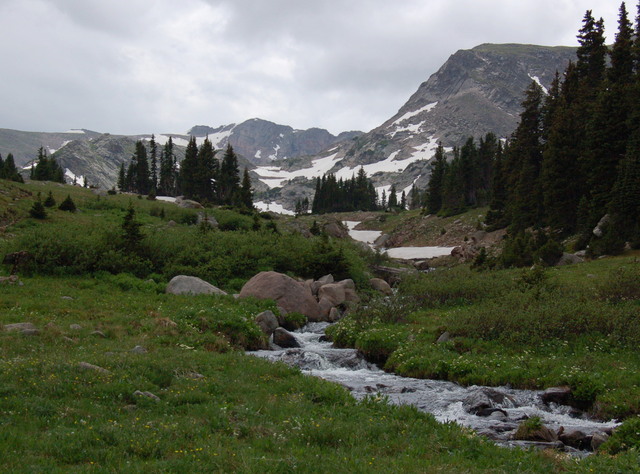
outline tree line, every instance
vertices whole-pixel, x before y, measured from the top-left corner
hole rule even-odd
[[[118,188],[123,191],[147,195],[183,196],[204,203],[253,208],[253,195],[250,178],[246,167],[241,181],[239,173],[237,156],[230,144],[227,147],[220,161],[216,156],[217,152],[207,137],[199,148],[195,137],[191,137],[185,151],[185,157],[179,165],[174,153],[174,146],[171,136],[160,151],[153,135],[151,136],[148,149],[142,141],[136,141],[135,151],[128,166],[121,165],[118,178]]]
[[[603,19],[595,20],[590,9],[586,12],[578,37],[577,60],[569,64],[563,75],[557,74],[547,94],[535,81],[525,92],[519,124],[507,142],[499,159],[495,162],[490,208],[486,221],[491,228],[508,227],[512,236],[528,228],[546,228],[559,237],[576,234],[581,236],[578,246],[586,246],[590,241],[596,252],[613,252],[620,249],[626,240],[640,245],[640,3],[634,31],[624,1],[619,8],[618,32],[610,49],[605,44]],[[602,220],[604,226],[602,239],[593,239],[592,229]]]

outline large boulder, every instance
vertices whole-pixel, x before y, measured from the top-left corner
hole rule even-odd
[[[378,278],[371,278],[370,283],[372,288],[388,296],[393,295],[393,292],[389,284],[385,280]]]
[[[193,209],[204,209],[203,205],[196,201],[186,199],[178,198],[177,198],[175,202],[175,204],[182,208]]]
[[[190,276],[178,275],[171,280],[168,284],[165,291],[169,294],[181,295],[186,294],[191,294],[195,295],[204,294],[227,295],[227,293],[222,290],[199,278]]]
[[[254,297],[260,299],[270,299],[276,301],[278,307],[282,307],[287,312],[296,312],[305,315],[310,321],[315,322],[320,320],[321,314],[319,306],[315,299],[305,286],[288,276],[274,271],[268,271],[259,273],[249,280],[243,287],[238,298]]]
[[[336,283],[342,286],[345,292],[345,301],[349,303],[351,302],[356,303],[360,301],[360,299],[357,294],[355,285],[352,279],[345,279]]]

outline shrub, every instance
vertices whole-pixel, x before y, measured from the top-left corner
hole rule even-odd
[[[615,430],[610,438],[602,445],[600,449],[602,452],[614,455],[627,450],[632,449],[640,450],[640,415],[627,420]]]
[[[362,333],[356,338],[355,347],[360,350],[368,361],[379,364],[384,364],[389,357],[400,345],[405,340],[406,336],[399,328],[373,328]]]
[[[598,299],[614,303],[619,303],[625,301],[640,299],[640,264],[634,263],[629,266],[621,267],[611,271],[608,276],[600,281],[596,288],[596,295]]]
[[[306,325],[308,321],[306,316],[302,314],[296,312],[287,313],[284,317],[284,321],[282,324],[283,327],[288,330],[291,331],[299,329]]]

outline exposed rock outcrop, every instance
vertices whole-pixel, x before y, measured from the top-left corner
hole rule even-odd
[[[226,295],[227,293],[211,284],[199,278],[190,276],[178,275],[171,280],[168,284],[165,291],[169,294],[179,295],[190,294],[194,295],[205,294]]]

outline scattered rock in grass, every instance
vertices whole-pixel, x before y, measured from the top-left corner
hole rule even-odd
[[[255,323],[259,326],[263,333],[269,336],[274,332],[279,325],[279,321],[273,312],[269,310],[263,312],[258,314],[255,318]]]
[[[439,336],[436,342],[436,343],[441,344],[447,342],[451,339],[450,333],[447,331],[445,331]]]
[[[63,336],[62,338],[65,342],[74,343],[74,345],[77,341],[76,340],[71,338],[67,336]]]
[[[154,323],[158,326],[168,328],[173,328],[177,327],[177,323],[176,323],[169,318],[165,317],[161,317],[163,318],[156,318]]]
[[[171,220],[167,222],[167,227],[176,227],[178,224],[173,220]]]
[[[0,277],[0,285],[4,284],[9,285],[13,285],[15,284],[19,286],[22,286],[23,284],[19,279],[17,275],[11,275],[7,277]]]
[[[66,300],[73,300],[73,297],[67,296],[62,296],[61,299]]]
[[[431,267],[428,260],[418,260],[413,263],[414,266],[417,270],[422,272],[429,271]]]
[[[283,328],[280,327],[274,330],[273,337],[273,343],[283,348],[299,348],[300,345],[295,336]]]
[[[90,335],[97,336],[103,338],[107,338],[106,334],[103,332],[99,330],[96,330],[92,332],[91,331]]]
[[[199,202],[178,197],[175,202],[179,207],[189,209],[204,209],[204,207]]]
[[[584,258],[579,257],[575,254],[565,253],[563,253],[561,258],[558,261],[555,266],[563,266],[575,264],[584,262]]]
[[[592,435],[591,444],[591,448],[593,451],[597,451],[604,442],[606,442],[609,437],[610,436],[605,433],[601,432],[596,432]]]
[[[369,281],[373,289],[382,293],[388,296],[394,295],[390,285],[384,280],[380,278],[371,278]]]
[[[155,401],[160,401],[160,398],[156,395],[150,392],[147,391],[143,391],[137,390],[133,393],[134,397],[143,397],[151,399]]]
[[[198,213],[197,218],[197,225],[202,226],[206,226],[210,228],[215,229],[219,227],[219,224],[215,217],[201,212],[202,213]]]
[[[82,362],[78,363],[78,367],[79,367],[86,370],[90,370],[101,373],[105,374],[109,374],[111,372],[110,371],[99,366],[95,365],[85,362]]]
[[[147,349],[142,346],[138,345],[137,345],[128,352],[130,352],[140,354],[147,353],[148,351]]]
[[[571,388],[567,386],[560,386],[558,387],[551,387],[547,389],[540,395],[541,399],[545,404],[554,403],[560,405],[564,405],[568,404],[571,394]]]
[[[178,275],[171,279],[165,290],[167,294],[181,295],[188,294],[196,295],[203,294],[227,295],[227,293],[211,284],[199,278],[190,276]]]
[[[69,328],[75,331],[83,329],[81,328],[83,327],[79,324],[70,324]]]
[[[12,332],[18,332],[24,335],[30,336],[39,334],[40,332],[33,324],[28,322],[22,323],[16,323],[8,324],[4,325],[5,331]]]

